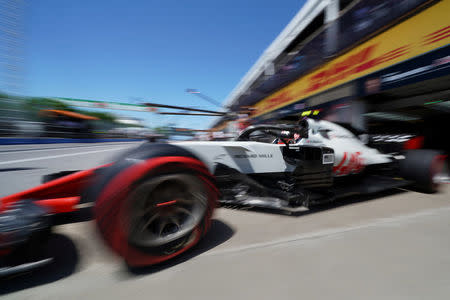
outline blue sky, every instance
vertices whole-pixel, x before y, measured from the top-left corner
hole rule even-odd
[[[28,1],[26,24],[26,71],[25,94],[36,96],[50,96],[136,103],[137,99],[167,104],[193,106],[208,109],[217,109],[211,104],[185,92],[185,88],[195,88],[207,95],[222,102],[264,50],[295,15],[305,1],[299,0],[268,1],[256,0],[237,0],[223,1],[205,0],[177,1],[173,0],[105,1],[76,1],[40,0]],[[170,122],[182,127],[205,128],[210,124],[211,118],[200,117],[156,116],[152,114],[114,111],[116,113],[145,119],[146,125],[155,126]]]

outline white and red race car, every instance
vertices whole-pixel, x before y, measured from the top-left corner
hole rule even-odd
[[[111,164],[90,170],[62,172],[45,177],[45,183],[35,188],[0,199],[0,263],[0,275],[24,271],[48,262],[48,258],[25,257],[23,253],[37,253],[33,247],[38,247],[49,233],[52,216],[76,210],[87,202],[93,203],[96,223],[100,233],[108,245],[131,266],[151,265],[174,257],[195,245],[208,230],[213,211],[219,203],[226,205],[272,209],[292,213],[308,209],[311,205],[327,202],[349,195],[374,193],[397,187],[413,186],[427,192],[435,192],[442,181],[447,180],[446,156],[435,150],[411,150],[398,153],[383,153],[376,149],[369,147],[348,130],[331,122],[305,119],[294,125],[263,125],[251,126],[242,131],[234,141],[203,142],[184,142],[160,144],[148,143],[126,153]],[[260,142],[261,138],[269,138],[269,142]]]
[[[352,194],[368,194],[398,187],[412,186],[425,192],[436,192],[441,182],[447,180],[446,156],[441,151],[420,149],[403,151],[394,153],[383,153],[377,149],[370,147],[349,130],[337,124],[324,120],[304,119],[297,125],[263,125],[251,126],[241,132],[236,141],[222,142],[207,142],[181,143],[177,145],[193,154],[206,164],[216,180],[216,184],[221,194],[219,202],[236,205],[277,209],[289,212],[301,211],[315,203],[326,202]],[[254,141],[268,136],[273,136],[271,143]]]

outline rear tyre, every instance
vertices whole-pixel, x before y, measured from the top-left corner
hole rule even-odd
[[[96,222],[101,235],[113,251],[123,257],[128,265],[134,267],[150,265],[164,261],[180,254],[194,246],[207,231],[210,225],[212,214],[217,202],[217,191],[214,185],[212,177],[202,162],[193,157],[181,156],[153,156],[147,151],[141,151],[127,156],[108,168],[99,176],[93,196],[96,200],[95,208]]]
[[[404,153],[405,159],[400,162],[400,175],[406,179],[414,181],[414,187],[421,191],[428,193],[436,193],[439,189],[441,179],[446,176],[446,155],[443,155],[440,151],[421,149],[416,150],[409,150]]]

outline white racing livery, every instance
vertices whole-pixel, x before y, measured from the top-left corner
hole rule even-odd
[[[187,142],[176,143],[177,146],[187,149],[196,155],[206,163],[213,174],[218,163],[226,165],[246,174],[259,173],[292,172],[297,166],[286,160],[282,150],[287,147],[295,151],[303,146],[328,147],[334,149],[334,154],[324,154],[324,163],[334,163],[335,176],[349,175],[361,172],[366,165],[389,163],[393,160],[392,155],[384,154],[377,150],[367,146],[350,131],[330,121],[307,119],[308,131],[306,136],[295,139],[293,144],[290,138],[288,143],[282,143],[276,134],[290,134],[289,127],[280,127],[279,132],[270,127],[277,139],[272,143],[249,141]],[[265,126],[258,126],[256,131],[264,132]]]
[[[303,210],[312,204],[329,201],[352,194],[362,194],[373,193],[392,188],[412,185],[426,192],[435,192],[445,173],[445,155],[435,150],[411,150],[400,153],[384,153],[367,145],[350,131],[337,124],[323,120],[305,119],[297,125],[262,125],[252,126],[241,132],[235,141],[200,142],[183,142],[174,144],[192,154],[205,164],[211,173],[216,177],[222,203],[241,206],[260,207],[284,210],[290,213]],[[272,137],[272,142],[261,142],[257,139]]]

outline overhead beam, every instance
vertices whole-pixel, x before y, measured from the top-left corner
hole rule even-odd
[[[218,117],[223,116],[223,115],[208,113],[187,113],[181,112],[158,112],[158,114],[165,115],[179,115],[196,116],[213,116]]]
[[[189,111],[202,112],[207,113],[214,114],[217,116],[222,116],[227,114],[228,113],[208,110],[198,109],[186,107],[177,106],[161,104],[153,103],[145,103],[146,106],[153,107],[162,108],[177,109]]]

